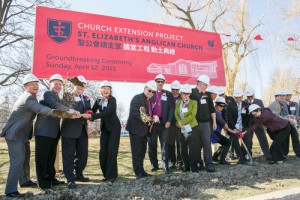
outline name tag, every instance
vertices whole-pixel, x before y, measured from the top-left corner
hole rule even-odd
[[[188,112],[188,108],[182,108],[182,113],[184,113]]]
[[[105,101],[103,103],[103,107],[107,107],[108,103],[109,102]]]
[[[167,96],[164,96],[164,94],[161,98],[162,101],[167,101]]]
[[[206,104],[207,103],[206,99],[201,99],[200,102],[202,104]]]
[[[242,109],[242,114],[246,114],[246,110],[244,109]]]
[[[297,109],[294,107],[290,107],[291,112],[292,111],[295,111]]]
[[[77,96],[76,98],[75,96],[75,101],[77,102],[81,101],[81,98]]]

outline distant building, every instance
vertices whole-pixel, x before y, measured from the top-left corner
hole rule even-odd
[[[197,77],[204,74],[208,75],[211,78],[217,78],[217,62],[215,61],[207,61],[199,62],[187,60],[180,59],[172,63],[166,64],[158,64],[154,63],[150,64],[147,68],[147,73],[152,73],[159,74],[159,73],[163,74],[176,75],[180,76]]]

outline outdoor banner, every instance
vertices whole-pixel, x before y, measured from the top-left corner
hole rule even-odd
[[[225,85],[225,78],[222,51],[222,46],[219,34],[165,25],[93,14],[37,6],[36,11],[36,18],[34,42],[34,55],[32,72],[39,78],[47,78],[56,73],[61,74],[64,78],[82,75],[89,80],[102,80],[136,82],[145,82],[153,79],[157,74],[161,73],[165,76],[168,83],[177,80],[183,83],[195,84],[198,77],[203,74],[208,75],[211,79],[211,84],[218,85]]]

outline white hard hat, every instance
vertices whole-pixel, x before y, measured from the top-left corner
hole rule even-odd
[[[155,81],[153,80],[149,81],[148,81],[145,86],[150,89],[154,91],[158,90],[157,89],[157,85]]]
[[[78,80],[83,83],[86,84],[87,84],[87,82],[85,78],[83,77],[85,76],[80,75],[76,77],[78,78]]]
[[[274,94],[275,96],[280,95],[286,95],[285,91],[283,90],[276,90]]]
[[[225,88],[223,87],[218,87],[219,90],[218,93],[220,95],[225,93]]]
[[[171,85],[171,89],[180,89],[180,82],[176,80],[174,81],[173,81]]]
[[[58,80],[63,82],[63,79],[61,75],[59,74],[55,74],[50,77],[49,82],[50,82],[54,80]]]
[[[287,95],[289,95],[293,94],[291,90],[287,89],[285,89],[285,94]]]
[[[205,75],[200,75],[198,79],[197,80],[197,81],[202,82],[208,85],[210,85],[210,80],[209,76]]]
[[[245,96],[253,96],[255,92],[253,88],[251,87],[247,87],[245,92]]]
[[[24,85],[30,82],[38,82],[39,80],[35,75],[31,74],[27,74],[24,78],[22,82],[23,84]]]
[[[234,91],[233,96],[236,97],[242,97],[243,95],[243,93],[241,89],[240,88],[236,88]]]
[[[219,88],[216,86],[210,86],[208,90],[210,93],[218,94],[218,95],[223,93],[219,93]]]
[[[188,84],[184,84],[181,88],[180,92],[183,93],[192,93],[192,89],[190,85]]]
[[[158,74],[155,78],[155,80],[160,79],[164,80],[165,82],[165,78],[162,74]]]
[[[112,86],[110,82],[106,80],[102,82],[101,81],[100,88],[104,87],[108,87],[112,88]]]
[[[217,103],[221,103],[226,104],[226,101],[224,97],[219,97],[214,101]]]
[[[261,107],[259,105],[255,104],[251,104],[249,107],[249,113],[250,113],[255,110],[257,109],[261,109]]]

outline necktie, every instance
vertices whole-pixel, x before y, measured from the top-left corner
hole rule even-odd
[[[238,110],[238,114],[237,123],[238,127],[236,128],[241,128],[242,126],[242,120],[241,113],[242,109],[241,108],[241,104],[237,104]]]
[[[85,107],[83,96],[84,95],[79,95],[81,99],[83,106]]]
[[[291,114],[290,105],[288,101],[287,103],[288,113]]]

